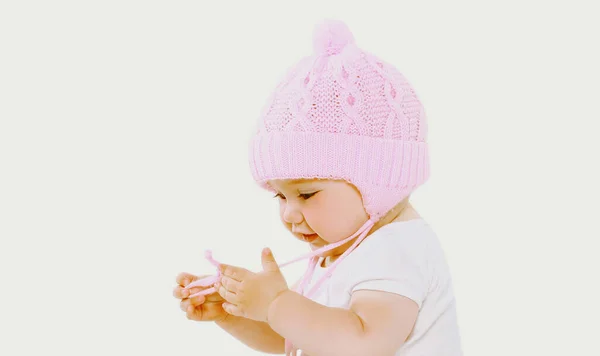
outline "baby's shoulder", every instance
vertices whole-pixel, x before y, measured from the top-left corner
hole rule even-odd
[[[358,277],[368,274],[386,276],[391,278],[408,273],[415,273],[420,275],[426,280],[445,280],[449,278],[449,269],[444,251],[436,233],[428,223],[422,219],[403,222],[396,222],[385,225],[368,237],[353,251],[347,257],[347,262],[345,266],[340,265],[345,271],[346,276],[354,275]]]
[[[373,257],[375,252],[379,256],[384,256],[389,254],[393,255],[410,252],[412,254],[424,253],[434,245],[437,237],[429,225],[423,218],[408,221],[392,222],[382,227],[366,238],[356,249],[356,257]]]
[[[391,223],[382,227],[369,236],[340,263],[331,283],[350,295],[357,290],[379,290],[407,296],[420,304],[430,289],[432,281],[436,279],[434,275],[437,257],[437,253],[431,247],[436,236],[428,224],[423,219]]]

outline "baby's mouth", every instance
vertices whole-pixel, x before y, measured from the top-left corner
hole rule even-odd
[[[311,235],[302,234],[301,236],[303,241],[310,243],[311,243],[316,240],[319,236],[318,234],[309,234]]]

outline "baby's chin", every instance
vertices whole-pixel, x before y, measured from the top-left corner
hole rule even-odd
[[[354,239],[342,245],[330,250],[324,252],[319,254],[320,257],[326,257],[331,256],[340,255],[352,245],[356,241]],[[328,242],[321,238],[320,238],[309,244],[311,251],[315,251],[331,244],[335,242]]]
[[[320,245],[318,245],[314,243],[310,243],[309,245],[311,250],[314,251],[324,247],[325,246],[318,244]]]
[[[325,247],[329,245],[329,243],[321,238],[320,236],[319,238],[309,244],[311,250],[314,251]],[[325,255],[330,252],[328,251],[327,251],[320,255]]]
[[[311,251],[315,251],[323,248],[329,245],[329,243],[323,241],[319,242],[311,243],[310,246]],[[325,257],[334,255],[337,248],[336,249],[328,250],[323,252],[318,255],[321,257]]]

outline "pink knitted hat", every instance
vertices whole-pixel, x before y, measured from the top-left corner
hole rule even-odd
[[[404,76],[392,66],[356,46],[353,35],[342,21],[328,20],[316,26],[314,34],[314,53],[293,66],[271,95],[259,118],[256,134],[251,140],[249,158],[252,176],[264,189],[273,190],[265,183],[271,179],[289,179],[310,178],[343,179],[355,185],[362,195],[364,207],[372,220],[376,221],[428,179],[429,175],[428,145],[426,144],[427,128],[424,109],[415,92]]]

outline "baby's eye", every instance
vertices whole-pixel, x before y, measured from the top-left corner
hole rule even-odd
[[[315,195],[318,192],[313,192],[315,193],[303,194],[299,194],[299,197],[305,200],[306,200]]]
[[[281,193],[277,193],[273,198],[279,198],[285,200],[285,198]]]

